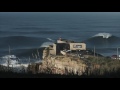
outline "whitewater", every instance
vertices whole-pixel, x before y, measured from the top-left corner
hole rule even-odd
[[[101,54],[105,56],[110,56],[114,54],[116,54],[116,48],[120,46],[120,33],[120,13],[118,12],[0,12],[0,57],[2,57],[9,54],[8,51],[8,46],[12,47],[11,48],[11,54],[16,56],[20,58],[21,65],[24,65],[22,66],[27,67],[29,63],[29,58],[31,59],[31,63],[34,63],[42,61],[42,54],[44,47],[47,47],[55,42],[60,37],[65,39],[77,41],[75,42],[85,42],[88,49],[89,49],[93,50],[95,45],[96,49],[96,52]],[[4,62],[0,61],[0,64],[1,62],[4,66],[8,65]],[[20,65],[12,65],[15,67],[19,67]],[[39,60],[37,59],[36,58],[36,54],[39,58]]]
[[[107,39],[108,38],[112,36],[112,34],[108,33],[99,33],[95,35],[92,37],[97,37],[102,36],[102,37]]]

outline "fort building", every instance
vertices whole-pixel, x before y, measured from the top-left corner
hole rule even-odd
[[[43,51],[43,58],[47,57],[49,55],[66,55],[66,54],[71,52],[75,52],[79,50],[79,51],[82,50],[86,50],[86,44],[84,43],[76,42],[64,39],[60,38],[59,38],[56,43],[53,43],[53,45],[49,45],[49,47],[45,48]]]

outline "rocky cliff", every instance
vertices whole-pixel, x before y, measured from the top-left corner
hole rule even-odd
[[[86,70],[87,66],[84,61],[80,60],[78,57],[74,57],[60,56],[49,56],[40,63],[34,64],[29,65],[28,70],[34,73],[41,73],[54,74],[69,75],[82,75]]]

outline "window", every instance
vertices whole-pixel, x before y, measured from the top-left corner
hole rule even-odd
[[[82,45],[73,45],[73,48],[82,48]]]

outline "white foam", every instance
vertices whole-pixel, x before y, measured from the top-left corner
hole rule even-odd
[[[102,36],[104,38],[108,38],[112,36],[112,34],[108,33],[99,33],[93,36],[94,37]]]
[[[23,72],[23,69],[26,73],[27,70],[27,66],[28,68],[29,63],[25,63],[21,62],[21,63],[15,60],[13,60],[9,59],[9,67],[11,67],[13,72],[19,72],[19,73]],[[10,57],[14,55],[6,55],[0,58],[0,65],[8,67],[8,57]],[[33,63],[39,63],[43,60],[38,60]],[[13,57],[17,58],[16,57],[16,56]],[[21,60],[21,59],[20,58],[20,60]]]
[[[23,67],[28,67],[29,64],[10,64],[9,67],[14,67],[12,68],[18,67],[25,66]],[[4,63],[0,65],[6,66],[9,64],[6,63]]]
[[[52,42],[45,42],[39,47],[50,47],[48,46],[53,44],[53,42]]]
[[[37,61],[34,63],[39,63],[43,61],[41,60]]]
[[[23,72],[23,68],[24,69],[26,73],[27,69],[27,68],[29,64],[10,64],[9,67],[11,67],[13,72],[19,72],[19,73]],[[7,67],[9,65],[6,63],[2,63],[0,64]]]
[[[14,55],[6,55],[2,57],[1,58],[0,63],[8,63],[9,60],[9,64],[13,65],[19,63],[18,60],[20,59]]]
[[[47,38],[48,40],[53,42],[54,40],[50,38]]]

